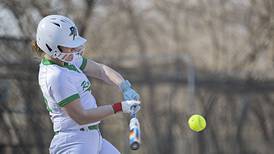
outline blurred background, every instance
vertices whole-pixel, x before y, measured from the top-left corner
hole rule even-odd
[[[49,14],[60,14],[68,16],[74,20],[79,28],[80,34],[88,39],[85,55],[98,62],[106,64],[121,73],[124,77],[132,82],[134,88],[141,94],[142,110],[138,115],[141,124],[142,136],[142,147],[137,151],[129,151],[128,140],[128,129],[129,117],[124,114],[119,114],[106,119],[100,125],[103,136],[119,149],[124,154],[266,154],[273,153],[274,147],[274,73],[273,69],[274,47],[274,0],[46,0],[0,0],[0,139],[0,154],[47,154],[49,145],[53,135],[52,127],[46,107],[43,101],[37,78],[40,60],[32,53],[30,42],[34,39],[37,25],[41,18]],[[109,104],[123,99],[117,88],[105,84],[100,81],[92,79],[92,92],[97,99],[99,105]],[[191,114],[203,114],[207,120],[207,129],[197,134],[188,128],[187,121]]]

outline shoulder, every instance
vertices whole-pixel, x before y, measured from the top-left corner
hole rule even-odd
[[[40,66],[39,77],[43,77],[43,75],[45,79],[46,78],[48,85],[50,85],[54,84],[54,85],[62,83],[67,80],[68,80],[70,75],[69,76],[69,71],[68,71],[65,69],[56,65],[44,66],[42,65]]]
[[[67,71],[64,69],[54,69],[54,71],[52,71],[52,72],[49,76],[49,80],[51,83],[58,84],[64,83],[65,81],[69,80],[70,74],[69,76],[69,71]]]

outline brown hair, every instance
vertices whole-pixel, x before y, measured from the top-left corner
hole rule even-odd
[[[42,58],[45,54],[45,52],[38,46],[36,41],[32,41],[32,51],[40,58]]]

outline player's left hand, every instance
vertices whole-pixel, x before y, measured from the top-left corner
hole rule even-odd
[[[120,87],[122,91],[124,100],[138,100],[140,99],[140,95],[133,89],[132,90],[131,85],[128,80],[126,80],[122,82],[120,86]]]
[[[134,90],[131,88],[129,88],[129,89],[123,92],[123,96],[124,100],[139,100],[140,98],[139,94]]]

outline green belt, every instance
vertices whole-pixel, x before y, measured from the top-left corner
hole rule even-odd
[[[99,125],[91,125],[93,126],[88,126],[88,129],[91,130],[98,130],[99,129]],[[82,128],[80,130],[80,131],[84,131],[85,130],[81,130]]]
[[[87,127],[88,130],[98,130],[99,129],[99,125],[98,124],[96,125],[92,125]],[[63,131],[57,131],[53,133],[55,134],[53,135],[56,135],[61,132]],[[85,131],[85,128],[81,128],[78,130],[82,131]]]

